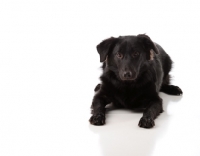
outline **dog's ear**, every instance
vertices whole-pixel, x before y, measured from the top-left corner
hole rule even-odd
[[[97,50],[100,55],[100,62],[104,62],[105,61],[108,54],[113,48],[117,40],[117,38],[111,37],[109,38],[104,40],[99,44],[97,46]]]
[[[138,35],[137,36],[137,37],[139,41],[143,46],[144,48],[147,52],[147,59],[149,60],[153,60],[155,52],[157,54],[159,53],[157,48],[153,41],[150,39],[150,37],[144,34],[140,34]]]

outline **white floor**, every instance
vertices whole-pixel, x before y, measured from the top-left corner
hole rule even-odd
[[[0,156],[7,156],[132,156],[200,156],[200,105],[199,101],[200,75],[200,29],[199,17],[200,13],[198,1],[187,2],[179,1],[164,2],[156,1],[147,2],[125,1],[121,2],[111,1],[107,2],[93,1],[47,1],[43,0],[25,1],[16,1],[1,1],[0,8],[0,125]],[[182,88],[184,96],[170,96],[160,92],[163,101],[164,111],[155,121],[156,126],[151,129],[142,129],[137,126],[142,114],[128,110],[111,110],[107,112],[106,126],[93,126],[89,124],[90,110],[91,101],[94,94],[93,89],[99,81],[98,77],[101,73],[98,53],[95,47],[102,40],[110,36],[129,35],[136,35],[140,33],[145,33],[162,46],[172,58],[174,63],[172,83]]]

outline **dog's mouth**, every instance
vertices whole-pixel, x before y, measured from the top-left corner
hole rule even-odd
[[[128,78],[124,79],[121,78],[122,81],[134,81],[135,79],[130,78],[126,79]]]
[[[123,81],[135,81],[137,77],[138,76],[130,77],[126,78],[122,76],[120,76],[120,79]]]

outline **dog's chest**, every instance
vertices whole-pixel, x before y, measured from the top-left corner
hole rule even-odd
[[[119,89],[115,92],[114,99],[114,103],[118,103],[116,104],[121,105],[125,107],[126,108],[138,107],[139,105],[140,98],[142,94],[141,90],[130,88],[126,87],[128,88],[123,88]]]

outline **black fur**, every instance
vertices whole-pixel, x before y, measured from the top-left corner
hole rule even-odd
[[[117,107],[121,107],[131,109],[140,109],[144,110],[143,115],[139,122],[138,126],[145,128],[150,128],[155,125],[154,120],[163,110],[162,105],[162,100],[157,93],[160,91],[173,95],[181,95],[182,93],[181,89],[176,86],[170,85],[170,78],[169,73],[172,66],[172,62],[168,54],[163,50],[161,46],[155,43],[146,35],[138,35],[136,36],[121,36],[117,38],[112,37],[103,41],[97,46],[97,50],[100,55],[100,61],[103,62],[103,73],[100,78],[102,83],[97,85],[95,89],[96,93],[93,99],[92,106],[92,116],[90,119],[90,123],[94,125],[101,125],[105,124],[105,106],[110,103]]]

